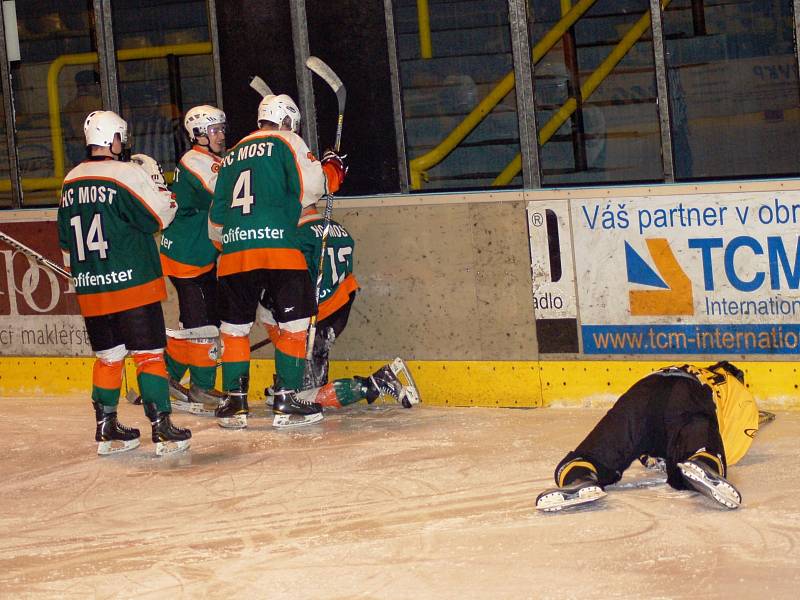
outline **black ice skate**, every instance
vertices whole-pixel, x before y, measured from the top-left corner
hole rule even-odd
[[[277,428],[284,428],[308,425],[322,420],[323,416],[323,410],[320,404],[307,400],[299,398],[295,392],[291,390],[276,390],[273,399],[273,426]]]
[[[595,501],[605,496],[605,492],[598,482],[593,472],[588,475],[577,478],[568,485],[563,487],[547,490],[538,495],[536,502],[536,509],[547,512],[555,512],[567,508]]]
[[[741,503],[741,496],[737,489],[723,477],[715,472],[700,460],[690,460],[676,464],[686,482],[691,488],[713,500],[728,509],[737,509]]]
[[[223,428],[232,429],[244,429],[247,425],[247,416],[249,413],[249,409],[247,397],[247,391],[238,391],[234,390],[226,393],[214,413],[217,418],[218,425]]]
[[[393,362],[381,368],[368,378],[360,379],[366,388],[366,399],[369,404],[373,403],[379,396],[390,396],[407,409],[421,401],[411,373],[401,358],[396,358]]]
[[[182,400],[178,399],[173,396],[172,407],[177,410],[203,416],[214,416],[215,410],[222,402],[224,398],[224,395],[213,389],[204,389],[192,383],[188,391],[186,398]]]
[[[102,455],[108,455],[135,449],[140,445],[140,433],[138,429],[126,427],[118,422],[116,412],[104,413],[103,406],[95,401],[94,406],[96,418],[96,432],[95,439],[98,443],[97,454]]]
[[[156,445],[156,455],[161,456],[183,452],[190,447],[191,431],[187,428],[178,428],[171,422],[170,413],[164,412],[157,413],[156,405],[152,403],[145,404],[145,410],[147,417],[151,420],[152,434],[152,440]]]

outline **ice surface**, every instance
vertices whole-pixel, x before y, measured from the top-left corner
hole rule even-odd
[[[323,423],[292,431],[275,431],[266,419],[252,418],[248,431],[221,431],[212,419],[176,413],[175,423],[193,428],[192,450],[186,456],[155,459],[142,407],[122,404],[119,420],[143,431],[143,446],[130,453],[109,457],[95,456],[93,411],[87,399],[2,399],[0,489],[0,598],[141,598],[220,597],[373,599],[378,598],[795,598],[800,580],[800,518],[798,458],[800,413],[783,412],[762,431],[745,459],[729,475],[743,494],[743,507],[736,511],[721,510],[699,494],[675,491],[663,485],[610,489],[606,499],[571,512],[547,514],[534,510],[535,495],[552,484],[552,469],[603,414],[599,409],[507,409],[359,406],[328,413]],[[631,468],[622,483],[653,476],[637,466]]]

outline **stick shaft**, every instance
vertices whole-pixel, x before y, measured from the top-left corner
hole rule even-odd
[[[0,231],[0,239],[17,250],[22,252],[33,259],[40,264],[48,268],[55,273],[67,279],[71,279],[71,274],[66,270],[29,247],[10,236]]]

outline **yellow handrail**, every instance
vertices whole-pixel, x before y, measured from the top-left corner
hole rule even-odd
[[[467,136],[515,86],[515,78],[513,70],[501,80],[495,87],[449,135],[433,149],[409,162],[410,180],[410,187],[417,190],[421,187],[425,169],[431,168],[446,158]],[[580,0],[533,48],[532,55],[534,65],[561,39],[565,32],[598,0]]]
[[[54,167],[54,177],[22,179],[22,190],[60,189],[65,172],[63,137],[58,80],[59,75],[64,66],[90,64],[98,62],[97,52],[61,55],[50,64],[47,77],[48,106]],[[158,58],[164,58],[170,55],[182,56],[210,54],[212,50],[210,42],[199,42],[195,43],[156,46],[144,48],[126,49],[117,51],[117,61],[125,61]],[[11,187],[9,180],[1,180],[0,191],[9,191]]]
[[[608,56],[600,65],[587,79],[581,87],[581,96],[584,101],[593,93],[622,59],[627,52],[650,27],[651,15],[648,10],[626,34]],[[577,108],[577,102],[575,98],[569,98],[565,104],[552,116],[539,132],[539,146],[545,145]],[[517,154],[515,158],[508,164],[492,183],[493,187],[509,184],[522,168],[521,154]],[[663,10],[672,0],[661,0]]]
[[[420,54],[422,58],[427,59],[432,58],[432,46],[430,24],[430,13],[428,0],[417,0],[417,5],[418,25],[420,45]]]

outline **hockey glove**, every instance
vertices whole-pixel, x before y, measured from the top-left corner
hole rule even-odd
[[[146,172],[160,189],[164,190],[168,189],[166,183],[161,166],[150,156],[143,154],[136,154],[131,156],[131,162],[136,164]]]
[[[340,188],[344,181],[349,168],[345,165],[344,160],[348,155],[340,155],[331,149],[327,149],[324,153],[321,160],[322,168],[326,175],[328,192],[331,194],[336,193]]]

